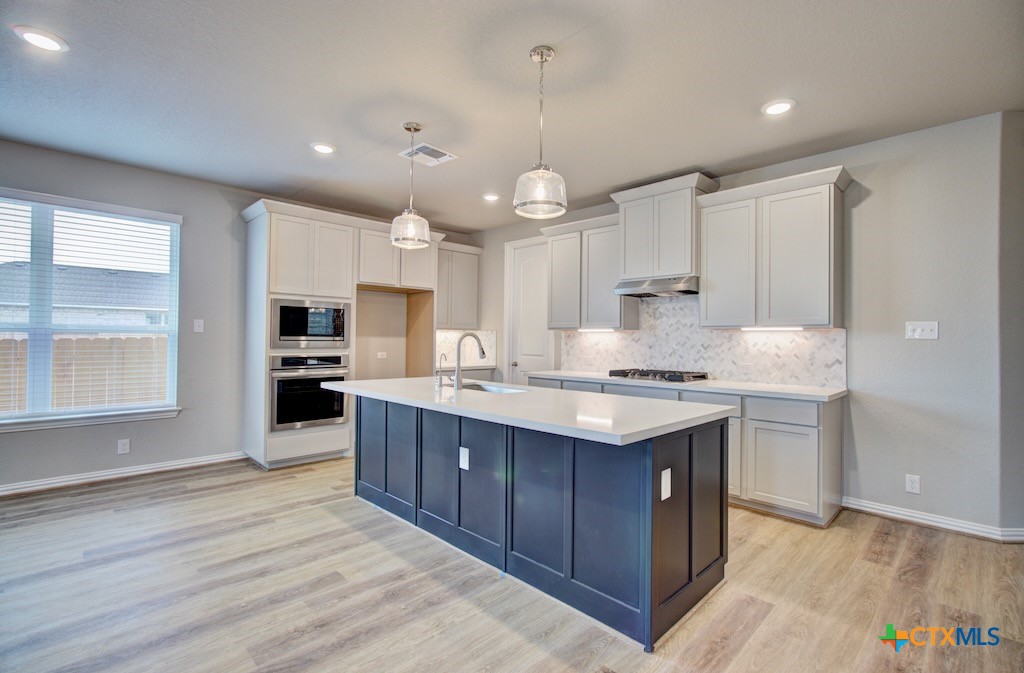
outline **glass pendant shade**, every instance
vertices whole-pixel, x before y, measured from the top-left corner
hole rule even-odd
[[[518,179],[513,203],[516,214],[531,219],[548,219],[560,216],[566,212],[567,202],[565,183],[560,175],[551,171],[547,165],[537,164],[529,171],[521,175]]]
[[[398,216],[393,219],[390,236],[391,245],[405,249],[420,249],[430,246],[430,234],[428,221],[418,214],[416,210],[407,208]]]

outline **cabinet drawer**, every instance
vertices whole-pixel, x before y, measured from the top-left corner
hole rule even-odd
[[[811,402],[755,397],[747,397],[745,401],[745,418],[749,419],[810,426],[819,426],[818,403]]]
[[[684,391],[679,394],[682,401],[733,406],[736,410],[731,416],[738,417],[742,415],[742,399],[739,395],[734,395],[689,391]]]
[[[603,393],[631,396],[671,400],[678,401],[678,392],[673,389],[666,389],[642,386],[620,385],[611,385],[605,384],[603,387]]]
[[[538,378],[528,377],[528,385],[536,387],[549,388],[557,389],[561,388],[561,382],[557,380],[551,379]]]
[[[569,390],[600,393],[602,392],[602,384],[593,382],[571,381],[567,380],[562,382],[562,390]]]

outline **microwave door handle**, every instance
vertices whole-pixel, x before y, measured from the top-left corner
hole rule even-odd
[[[317,369],[315,370],[292,371],[284,370],[279,370],[271,371],[271,378],[286,378],[290,379],[299,378],[319,378],[325,376],[347,376],[349,369]]]

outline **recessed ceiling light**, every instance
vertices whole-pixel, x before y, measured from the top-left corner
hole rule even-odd
[[[312,143],[311,146],[316,152],[323,154],[331,154],[335,152],[337,148],[332,145],[324,143]]]
[[[58,35],[29,26],[15,26],[14,31],[24,40],[36,47],[49,51],[69,51],[68,43]]]
[[[491,202],[496,201],[500,198],[498,194],[491,193],[483,194],[483,198],[487,201]]]
[[[795,106],[796,101],[791,99],[778,99],[767,103],[761,107],[761,112],[767,115],[778,115],[787,112]]]

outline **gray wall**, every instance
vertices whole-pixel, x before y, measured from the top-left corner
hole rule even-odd
[[[406,344],[407,298],[405,294],[358,290],[356,301],[356,357],[354,374],[359,379],[400,378],[406,374]],[[386,359],[377,359],[377,352],[387,352]]]
[[[1000,304],[1020,317],[1020,293],[1020,253],[1012,254],[1018,268],[998,267],[1001,230],[1004,247],[1021,237],[1019,207],[1004,202],[1005,225],[1000,229],[1000,169],[1001,115],[994,114],[721,178],[723,189],[840,164],[847,166],[855,181],[845,197],[846,242],[845,299],[847,308],[849,397],[844,441],[846,493],[850,497],[993,526],[1011,525],[1007,511],[1021,512],[1021,488],[1005,488],[1000,502],[1000,468],[1020,470],[1022,430],[1000,436]],[[475,235],[474,242],[485,247],[482,293],[482,329],[497,329],[502,344],[503,243],[536,234],[537,223],[523,222]],[[1015,359],[1018,374],[1002,378],[1004,395],[1013,387],[1019,417],[1021,343],[1019,322],[1006,319],[1002,321],[1004,360]],[[939,320],[941,338],[935,342],[903,340],[905,320]],[[904,492],[904,473],[921,475],[922,493],[915,496]],[[1020,192],[1020,164],[1002,191]]]
[[[1024,298],[1024,111],[1004,113],[1002,132],[1000,198],[1000,241],[999,270],[1001,429],[1001,519],[1003,527],[1024,528]]]
[[[242,363],[240,326],[243,318],[244,224],[238,213],[258,197],[253,193],[171,175],[0,140],[0,186],[114,204],[181,214],[180,322],[178,403],[183,409],[178,417],[171,419],[0,434],[0,483],[10,483],[240,451]],[[131,438],[131,454],[116,456],[116,440]],[[190,330],[193,318],[205,318],[205,332],[197,335]]]

